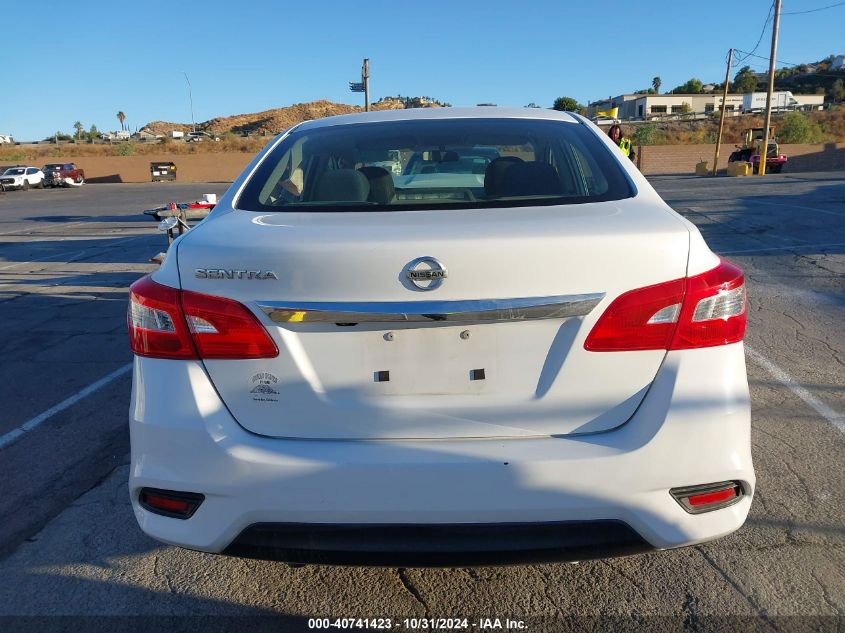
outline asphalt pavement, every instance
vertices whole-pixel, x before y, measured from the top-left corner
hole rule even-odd
[[[747,357],[753,409],[753,452],[759,482],[750,518],[739,532],[702,546],[621,559],[564,564],[467,569],[372,569],[313,566],[293,569],[283,564],[215,556],[167,546],[145,537],[136,525],[127,497],[128,439],[126,424],[130,382],[124,308],[129,283],[154,267],[146,259],[164,248],[165,240],[141,209],[225,191],[225,185],[142,184],[88,185],[77,189],[11,192],[0,197],[0,458],[0,627],[37,622],[20,616],[157,616],[157,629],[184,621],[185,616],[215,616],[210,622],[245,622],[244,617],[288,616],[305,628],[309,618],[391,618],[392,629],[422,629],[404,618],[466,618],[482,630],[485,618],[511,619],[537,631],[574,625],[583,630],[608,628],[600,617],[616,617],[613,629],[661,627],[695,629],[759,627],[766,630],[845,630],[845,234],[845,173],[818,173],[745,178],[654,177],[651,182],[673,207],[698,226],[713,249],[743,265],[748,277],[750,306]]]

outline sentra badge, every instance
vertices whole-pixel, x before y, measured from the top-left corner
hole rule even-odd
[[[227,269],[215,269],[197,268],[195,271],[195,277],[201,279],[255,279],[260,280],[273,279],[278,280],[278,276],[274,271],[268,270],[249,270]]]

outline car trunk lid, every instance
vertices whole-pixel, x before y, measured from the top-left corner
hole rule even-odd
[[[204,360],[206,370],[229,410],[244,428],[265,436],[326,439],[480,438],[563,435],[601,432],[623,424],[639,405],[666,354],[663,350],[599,353],[584,350],[584,340],[605,307],[622,292],[686,275],[689,230],[657,199],[636,199],[559,207],[420,211],[384,213],[283,213],[221,212],[189,233],[177,247],[182,288],[238,300],[258,315],[280,349],[277,358],[246,360]],[[419,285],[439,285],[434,291],[419,290],[407,274],[417,259],[434,257],[447,276],[435,280],[437,265],[428,260],[417,264]]]

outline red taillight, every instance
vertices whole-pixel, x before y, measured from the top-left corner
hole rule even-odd
[[[707,347],[738,342],[744,337],[747,312],[743,272],[733,263],[723,259],[716,268],[696,276],[674,280],[624,293],[612,302],[599,319],[585,341],[585,348],[590,351],[675,350]]]
[[[230,299],[175,289],[156,283],[147,275],[130,286],[130,301],[128,319],[130,343],[133,352],[141,356],[177,359],[231,359],[270,358],[278,355],[278,349],[258,319],[243,305]]]
[[[150,357],[176,359],[195,359],[197,356],[180,307],[180,292],[173,288],[156,283],[148,275],[133,283],[130,288],[128,315],[128,325],[131,349],[137,355]]]
[[[679,279],[631,291],[623,294],[613,301],[599,319],[585,342],[585,349],[592,351],[614,351],[667,349],[671,341],[676,328],[677,316],[684,298],[684,279]]]
[[[215,359],[271,358],[278,355],[278,349],[265,329],[253,314],[243,305],[233,300],[187,291],[182,291],[182,305],[185,317],[200,358]]]
[[[720,265],[711,270],[686,280],[686,294],[677,329],[670,350],[676,350],[716,346],[739,342],[743,339],[747,321],[747,303],[743,272],[738,266],[728,260],[722,259]]]

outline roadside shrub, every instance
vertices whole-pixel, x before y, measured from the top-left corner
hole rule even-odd
[[[651,122],[638,125],[632,139],[635,145],[651,145],[655,143],[658,133],[658,127],[657,123]]]
[[[135,151],[135,147],[134,143],[128,142],[124,142],[119,144],[115,147],[113,151],[113,155],[118,156],[130,156],[134,155]]]
[[[799,112],[788,112],[782,119],[780,123],[781,127],[778,136],[778,142],[787,144],[794,143],[803,143],[808,144],[821,142],[823,135],[820,125],[803,114]]]
[[[690,138],[689,142],[697,144],[712,144],[716,143],[717,133],[715,130],[700,126],[690,132]]]

